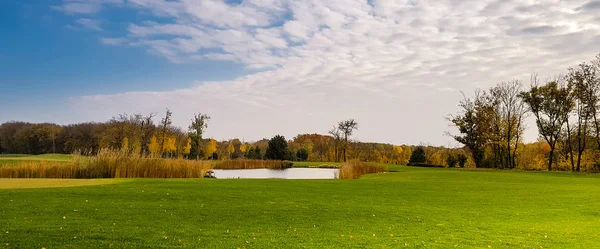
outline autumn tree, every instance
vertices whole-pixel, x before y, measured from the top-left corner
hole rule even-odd
[[[156,136],[152,136],[148,145],[148,148],[152,156],[160,156],[161,152],[160,144],[158,142]]]
[[[490,114],[492,109],[488,103],[485,94],[479,91],[476,91],[474,99],[467,98],[463,93],[463,100],[458,103],[462,113],[457,115],[453,115],[448,118],[458,129],[460,135],[451,135],[456,141],[464,145],[470,152],[477,168],[481,167],[485,154],[485,148],[488,143],[488,136],[490,128]]]
[[[232,157],[232,155],[235,151],[234,144],[233,146],[233,141],[229,141],[228,145],[227,146],[228,159],[231,159]]]
[[[519,95],[521,93],[522,85],[520,81],[516,80],[509,82],[503,82],[490,89],[490,103],[493,103],[494,109],[492,120],[494,120],[493,131],[495,131],[495,144],[498,148],[497,153],[502,168],[515,168],[516,160],[516,153],[523,131],[523,120],[527,112],[526,104],[522,100]]]
[[[573,100],[570,96],[570,89],[564,85],[560,78],[549,82],[544,85],[540,86],[536,75],[532,75],[532,85],[530,91],[522,92],[520,95],[535,117],[539,133],[546,141],[550,147],[549,156],[548,171],[552,170],[555,148],[561,132],[561,130],[574,106]]]
[[[188,127],[191,133],[190,135],[194,140],[196,144],[197,151],[196,151],[198,160],[202,152],[201,141],[202,143],[202,136],[205,130],[208,126],[208,121],[210,120],[210,116],[206,115],[207,114],[197,113],[199,114],[194,114],[194,119],[193,117],[192,122],[189,127]]]
[[[217,150],[217,145],[216,140],[212,139],[209,139],[204,149],[204,158],[208,158],[215,159],[213,155]]]

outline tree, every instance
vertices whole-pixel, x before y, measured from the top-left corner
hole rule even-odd
[[[232,141],[231,140],[228,144],[227,148],[228,158],[231,159],[232,157],[232,155],[235,151],[235,149]]]
[[[164,145],[162,153],[164,154],[165,152],[169,157],[173,157],[172,156],[177,149],[176,142],[176,138],[172,136],[167,136]]]
[[[217,145],[216,140],[210,138],[204,150],[204,158],[208,158],[215,159],[214,154],[217,150]]]
[[[202,141],[202,136],[204,132],[204,131],[208,126],[208,121],[210,120],[210,116],[206,115],[207,114],[197,113],[199,114],[194,114],[194,119],[193,117],[192,122],[189,127],[188,127],[191,132],[191,137],[195,140],[197,151],[197,159],[199,159],[201,152],[202,147],[200,145]]]
[[[516,80],[509,82],[504,82],[499,84],[490,90],[490,94],[493,99],[491,103],[495,103],[494,120],[497,120],[495,129],[498,140],[496,143],[501,149],[498,154],[505,156],[500,156],[501,167],[515,168],[516,160],[516,153],[523,131],[522,121],[527,112],[526,104],[522,100],[519,95],[521,92],[522,85],[520,81]]]
[[[191,146],[192,148],[191,143],[191,138],[188,137],[186,141],[186,143],[184,147],[183,148],[182,154],[183,153],[185,155],[189,155],[191,151]]]
[[[265,158],[267,159],[274,160],[286,160],[288,156],[288,146],[287,142],[284,137],[280,135],[275,136],[269,140],[267,149],[265,154]]]
[[[343,152],[343,159],[345,163],[347,160],[347,152],[349,141],[349,137],[352,135],[353,131],[358,129],[358,124],[354,119],[350,119],[348,120],[339,122],[337,127],[339,132],[343,135],[343,142],[342,146]]]
[[[142,117],[141,126],[140,124],[141,137],[140,142],[141,146],[140,151],[140,157],[144,155],[145,154],[150,153],[151,150],[148,147],[151,137],[153,137],[153,134],[155,130],[155,127],[152,119],[157,114],[153,113],[150,113],[149,115]]]
[[[304,148],[301,148],[296,152],[296,156],[299,162],[300,161],[307,161],[309,156],[309,155],[308,151]]]
[[[492,109],[488,103],[484,93],[476,91],[474,100],[467,98],[463,93],[463,100],[458,103],[462,113],[458,115],[450,116],[448,119],[458,128],[460,135],[451,135],[456,141],[464,145],[470,152],[477,168],[481,167],[484,156],[485,148],[488,143],[488,136],[490,128],[490,114]]]
[[[424,149],[422,146],[418,146],[413,151],[411,156],[409,160],[409,163],[425,163],[426,161],[426,157]]]
[[[172,113],[167,107],[165,116],[161,121],[161,136],[160,145],[159,149],[160,153],[163,153],[166,140],[167,136],[167,132],[169,127],[172,123],[171,117]]]
[[[553,159],[557,141],[559,140],[561,130],[574,106],[573,100],[570,96],[570,89],[563,85],[560,78],[549,82],[542,86],[539,85],[536,75],[532,75],[532,85],[530,90],[526,92],[522,92],[520,95],[535,117],[539,133],[546,141],[550,147],[548,170],[552,170]]]
[[[600,83],[598,80],[596,69],[593,64],[582,63],[577,68],[570,68],[567,77],[567,81],[572,92],[572,96],[575,104],[575,113],[577,117],[574,146],[571,140],[571,130],[567,118],[567,131],[568,136],[567,145],[569,149],[571,160],[571,170],[580,171],[581,158],[587,144],[587,138],[591,135],[588,126],[591,120],[596,128],[596,139],[600,149],[600,144],[599,133],[597,131],[599,127],[597,121],[597,107],[599,103]],[[573,147],[576,147],[577,153],[577,163],[576,169],[573,160]]]
[[[339,160],[339,149],[338,149],[341,142],[342,134],[339,128],[334,126],[332,130],[329,131],[329,134],[331,134],[333,138],[334,160],[335,161],[337,162],[341,160]]]
[[[161,152],[160,146],[157,140],[156,136],[152,136],[149,143],[148,148],[152,156],[158,156],[162,153]]]

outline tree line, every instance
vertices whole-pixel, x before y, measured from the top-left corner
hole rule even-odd
[[[463,145],[470,155],[469,159],[475,167],[492,168],[538,168],[542,162],[547,170],[598,171],[600,167],[600,122],[599,118],[600,80],[600,55],[591,61],[582,63],[567,70],[565,74],[543,81],[535,73],[531,77],[529,87],[525,87],[521,81],[517,80],[500,83],[486,90],[476,90],[472,97],[465,97],[459,102],[460,113],[451,116],[447,119],[458,128],[458,134],[451,135],[455,140]],[[523,143],[522,136],[525,129],[524,121],[527,116],[533,116],[539,135],[538,142],[527,144]]]
[[[340,162],[355,159],[363,161],[400,164],[407,164],[416,146],[361,142],[352,139],[352,135],[358,128],[358,123],[353,119],[341,121],[334,125],[327,135],[317,134],[300,134],[289,140],[279,135],[253,142],[246,142],[236,138],[224,141],[217,141],[211,138],[204,138],[204,133],[208,127],[210,116],[200,113],[194,114],[186,130],[172,125],[171,119],[172,113],[169,109],[160,118],[155,113],[146,115],[138,114],[120,114],[105,122],[92,122],[64,125],[48,123],[7,122],[0,125],[0,153],[22,154],[71,153],[75,152],[92,156],[102,149],[121,150],[135,155],[157,157],[176,157],[206,160],[231,159],[267,159],[301,161]],[[440,147],[424,146],[428,156],[426,163],[438,165],[446,165],[446,159],[450,153],[462,153],[460,149],[449,149]],[[158,123],[153,120],[161,118]]]

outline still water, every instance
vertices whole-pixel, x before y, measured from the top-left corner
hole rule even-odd
[[[231,178],[258,179],[280,178],[278,179],[334,179],[337,177],[338,169],[303,168],[291,168],[283,170],[263,169],[238,169],[234,170],[214,169],[214,177],[224,179]]]

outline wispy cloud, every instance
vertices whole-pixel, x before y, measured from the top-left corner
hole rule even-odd
[[[85,29],[100,31],[102,30],[100,21],[86,18],[79,18],[81,19],[77,19],[76,22],[79,26]]]
[[[253,134],[264,136],[279,133],[290,135],[299,132],[324,132],[337,120],[353,116],[366,123],[357,135],[373,140],[417,143],[421,140],[437,143],[447,141],[440,136],[448,128],[443,116],[455,110],[455,101],[461,97],[457,89],[469,91],[476,87],[486,87],[501,81],[527,77],[532,72],[549,75],[564,71],[567,67],[590,58],[600,51],[600,26],[595,12],[579,10],[596,8],[596,2],[546,0],[533,2],[496,0],[438,1],[388,0],[359,1],[337,0],[326,1],[248,0],[233,4],[218,0],[177,1],[129,0],[123,5],[150,15],[147,21],[128,24],[126,36],[100,40],[106,45],[124,44],[146,48],[152,53],[178,63],[200,60],[229,60],[262,72],[225,82],[207,82],[191,88],[164,92],[142,92],[73,98],[75,109],[96,110],[105,117],[124,111],[159,111],[168,105],[180,114],[179,124],[184,126],[188,116],[199,108],[213,115],[213,135],[226,137]],[[413,131],[408,137],[389,135],[389,130]],[[95,1],[96,5],[106,8],[113,2]]]
[[[62,5],[57,6],[53,6],[54,9],[61,11],[67,14],[73,15],[80,14],[92,14],[100,12],[104,7],[106,5],[120,5],[124,4],[125,0],[63,0]]]

